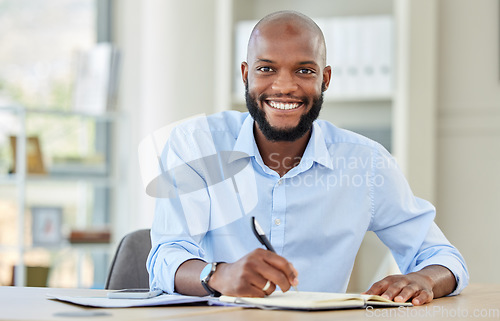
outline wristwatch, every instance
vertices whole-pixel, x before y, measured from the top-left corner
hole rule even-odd
[[[203,268],[203,269],[200,274],[200,280],[202,285],[209,295],[215,297],[220,297],[221,293],[212,288],[208,285],[208,283],[210,279],[215,272],[217,268],[217,265],[222,262],[216,262],[208,264]]]

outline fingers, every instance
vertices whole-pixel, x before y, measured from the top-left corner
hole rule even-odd
[[[263,251],[264,257],[265,262],[273,266],[277,270],[284,274],[290,284],[298,283],[298,272],[293,266],[293,265],[284,258],[272,252],[264,250],[259,249],[258,252]]]
[[[296,278],[298,273],[291,263],[282,257],[272,252],[262,249],[254,250],[251,260],[253,264],[252,268],[265,279],[264,284],[269,280],[269,281],[278,286],[285,292],[291,287],[291,285],[297,282]]]
[[[268,280],[259,273],[257,271],[254,264],[242,264],[242,262],[237,262],[229,267],[231,271],[225,271],[225,286],[220,288],[219,292],[226,295],[244,297],[263,297],[272,293],[276,288],[275,284],[271,282],[265,291],[263,290],[267,285]]]
[[[262,288],[263,293],[264,291],[264,295],[268,295],[272,293],[276,290],[276,285],[270,281],[268,280],[264,286]]]
[[[279,286],[283,292],[287,292],[292,285],[297,282],[295,272],[290,266],[289,262],[281,262],[280,257],[278,259],[273,257],[266,257],[263,262],[262,269],[259,269],[260,274],[266,279]]]
[[[282,257],[272,252],[262,249],[257,249],[234,263],[223,264],[217,271],[212,278],[212,284],[214,288],[225,295],[253,297],[263,297],[272,293],[278,285],[283,291],[287,291],[291,286],[298,283],[297,278],[298,273],[291,263]],[[270,282],[268,287],[267,285],[268,280]]]
[[[389,276],[371,286],[370,289],[365,292],[365,294],[370,294],[379,295],[387,299],[392,300],[395,302],[406,302],[410,300],[415,305],[420,305],[431,302],[434,297],[431,284],[426,279],[421,277],[414,273],[411,273],[407,275],[397,275]]]
[[[291,282],[292,286],[297,286],[299,282],[298,281],[298,272],[292,264],[290,262],[290,266],[291,268],[293,273],[289,277],[293,278],[292,279]]]
[[[413,305],[420,305],[428,303],[430,303],[433,299],[434,298],[433,293],[426,290],[424,290],[420,292],[420,294],[413,299],[412,302]]]
[[[250,289],[245,289],[245,292],[243,292],[238,296],[257,297],[263,297],[269,295],[275,291],[276,289],[276,285],[272,282],[261,277],[259,278],[255,278],[259,280],[257,282],[253,282],[249,288]]]
[[[390,283],[386,280],[387,278],[375,283],[365,292],[362,294],[377,295],[381,295],[385,292],[388,287]]]

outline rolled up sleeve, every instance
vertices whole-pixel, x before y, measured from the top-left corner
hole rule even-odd
[[[375,232],[382,242],[389,247],[402,273],[406,274],[412,272],[418,271],[429,265],[440,265],[446,267],[454,274],[457,284],[455,290],[448,295],[458,295],[468,284],[469,276],[464,258],[460,253],[447,239],[434,221],[436,210],[431,203],[414,196],[405,178],[393,159],[387,154],[382,153],[379,157],[383,158],[385,162],[380,162],[388,165],[374,169],[374,176],[378,177],[378,185],[373,187],[372,199],[373,203],[372,221],[369,229]]]

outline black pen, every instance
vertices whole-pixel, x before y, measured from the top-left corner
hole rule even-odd
[[[262,245],[263,244],[266,248],[266,249],[274,253],[276,253],[276,252],[271,244],[264,231],[254,216],[252,216],[252,229],[255,235]],[[298,292],[298,290],[296,286],[292,285],[293,289]]]

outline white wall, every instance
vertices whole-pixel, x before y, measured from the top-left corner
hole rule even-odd
[[[499,0],[440,0],[439,5],[438,65],[437,126],[437,203],[438,215],[437,220],[447,236],[459,249],[465,257],[468,264],[473,282],[500,282],[498,267],[500,263],[500,234],[498,230],[500,223],[500,94],[499,41],[500,35]]]
[[[114,40],[122,51],[122,81],[120,85],[119,108],[126,117],[127,128],[121,132],[118,143],[126,146],[125,151],[122,155],[123,172],[128,178],[126,191],[121,196],[118,211],[121,215],[115,221],[118,234],[144,227],[150,227],[153,215],[154,202],[150,197],[146,196],[139,173],[139,165],[137,159],[137,147],[140,141],[155,130],[180,119],[200,113],[213,113],[214,87],[213,81],[214,65],[214,0],[141,0],[120,0],[114,2],[114,14],[115,22],[113,28]]]

